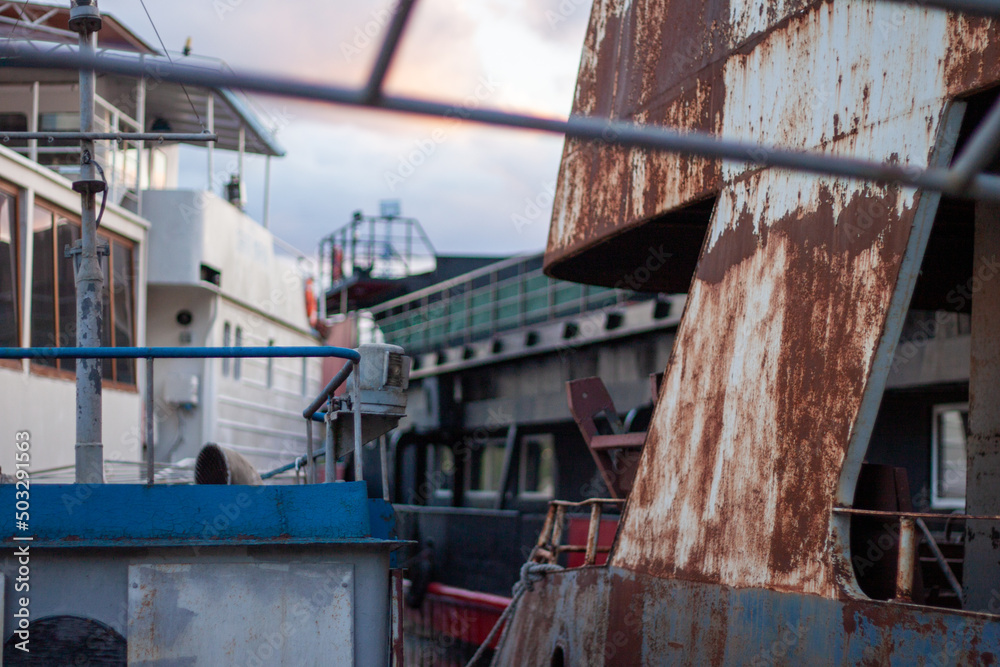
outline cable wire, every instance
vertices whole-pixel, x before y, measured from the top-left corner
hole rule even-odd
[[[7,36],[5,43],[9,43],[17,29],[25,13],[26,9],[26,5],[28,4],[29,0],[25,0],[21,3],[20,10],[18,13],[17,18],[13,26]],[[4,60],[8,60],[5,57]]]
[[[170,55],[146,6],[144,0],[139,0],[149,20],[164,53],[170,63],[173,64],[173,61]],[[180,85],[197,119],[197,121],[201,126],[203,131],[207,129],[204,124],[184,84]]]
[[[83,153],[82,164],[93,164],[98,171],[104,184],[100,209],[96,218],[95,227],[99,229],[105,209],[109,187],[104,171],[99,163],[91,155],[88,150]]]

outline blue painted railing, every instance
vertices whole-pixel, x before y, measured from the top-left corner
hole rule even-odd
[[[0,359],[147,359],[147,384],[146,393],[147,415],[153,415],[153,359],[231,358],[302,358],[307,357],[340,358],[349,361],[331,381],[303,413],[307,426],[308,452],[289,464],[264,474],[265,479],[285,471],[305,465],[314,465],[319,453],[314,454],[312,450],[312,421],[324,421],[326,415],[318,409],[348,377],[361,358],[357,350],[332,346],[242,347],[50,347],[0,348]],[[154,470],[152,421],[147,419],[147,484],[154,484]],[[359,430],[355,439],[360,437]]]
[[[101,359],[110,358],[133,359],[201,358],[328,357],[346,359],[356,363],[360,361],[360,354],[354,349],[335,347],[305,346],[275,347],[262,347],[56,347],[0,348],[0,359]]]

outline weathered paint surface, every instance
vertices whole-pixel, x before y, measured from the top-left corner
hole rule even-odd
[[[712,0],[708,2],[596,0],[583,49],[573,114],[633,120],[792,148],[825,149],[833,139],[851,137],[866,124],[877,135],[881,124],[925,105],[940,109],[945,99],[1000,81],[1000,42],[994,22],[892,3],[789,0],[766,2]],[[724,167],[719,161],[569,139],[565,144],[545,264],[549,274],[578,282],[612,285],[622,278],[618,271],[596,270],[607,262],[601,247],[619,235],[719,191],[743,166]],[[896,144],[888,153],[848,143],[841,152],[874,159],[906,159],[907,146]],[[674,284],[665,270],[648,281],[650,290]],[[636,267],[618,267],[623,275]]]
[[[919,199],[914,191],[729,163],[722,168],[723,185],[697,269],[665,382],[612,563],[660,575],[837,596],[835,565],[828,552],[830,514],[844,458],[867,383]],[[759,37],[753,48],[733,54],[725,63],[724,135],[799,148],[821,148],[829,153],[927,165],[943,115],[944,70],[947,18],[941,12],[913,11],[884,38],[878,30],[898,8],[885,3],[822,3],[781,23],[781,28]],[[891,78],[880,76],[888,63],[923,63]]]
[[[721,585],[657,578],[615,568],[585,568],[549,575],[524,597],[508,636],[517,638],[502,647],[498,664],[548,667],[556,647],[562,648],[565,665],[793,665],[816,664],[849,665],[996,665],[1000,659],[1000,626],[991,615],[956,612],[883,602],[831,600],[816,596],[782,593],[764,589],[736,589]],[[569,607],[567,602],[574,600],[590,606]]]
[[[239,665],[297,666],[302,665],[354,665],[354,566],[349,563],[198,563],[142,564],[129,567],[128,622],[128,659],[130,664]]]
[[[598,267],[603,249],[627,233],[640,244],[644,223],[712,194],[717,196],[660,397],[608,569],[593,568],[551,577],[540,591],[527,595],[513,622],[520,648],[505,646],[503,664],[545,663],[555,638],[601,631],[600,613],[608,613],[604,648],[591,645],[565,664],[738,664],[761,654],[763,663],[824,659],[837,664],[933,663],[994,663],[1000,650],[998,618],[860,600],[850,567],[843,562],[843,523],[830,512],[852,480],[867,442],[865,420],[885,378],[878,353],[899,338],[889,312],[905,308],[937,198],[908,189],[615,147],[571,141],[566,143],[546,259],[551,274],[585,283],[619,279]],[[1000,81],[1000,31],[989,21],[888,2],[615,1],[596,1],[582,60],[575,113],[674,125],[751,142],[921,167],[949,159],[954,149],[950,99]],[[576,610],[561,618],[567,600],[589,587],[601,591],[592,619]],[[769,658],[764,653],[785,642],[787,653]],[[782,639],[788,622],[795,641]]]
[[[38,485],[32,488],[32,518],[30,535],[35,547],[101,547],[246,544],[300,544],[368,542],[390,548],[394,514],[384,501],[367,499],[365,485],[357,481],[337,484],[290,486],[197,485],[193,486],[97,485]],[[11,548],[17,544],[11,536],[24,534],[15,530],[13,514],[0,520],[4,543]],[[0,502],[15,503],[15,485],[0,485]]]

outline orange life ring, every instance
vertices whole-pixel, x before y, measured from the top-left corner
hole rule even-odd
[[[318,321],[318,312],[317,301],[314,289],[314,282],[312,278],[307,278],[305,282],[305,297],[306,313],[310,326],[315,328]]]

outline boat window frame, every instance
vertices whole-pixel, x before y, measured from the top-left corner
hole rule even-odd
[[[931,457],[930,478],[931,496],[930,501],[932,509],[965,510],[966,500],[964,496],[960,499],[952,497],[944,497],[939,494],[939,472],[941,464],[940,456],[939,423],[939,416],[944,413],[956,410],[964,410],[968,415],[969,409],[969,401],[964,402],[942,403],[933,405],[931,412],[931,444],[930,451]]]
[[[554,433],[534,433],[522,436],[518,445],[518,499],[527,501],[550,500],[555,498],[557,482],[557,458]],[[550,479],[551,491],[531,491],[525,490],[528,464],[527,460],[529,443],[533,441],[542,441],[547,443],[541,447],[550,451],[552,459]]]
[[[20,347],[23,341],[24,305],[23,291],[24,285],[24,279],[22,275],[23,259],[23,250],[21,246],[21,225],[22,201],[23,191],[13,183],[0,179],[0,194],[11,197],[13,203],[11,227],[10,231],[11,237],[10,244],[12,248],[14,280],[13,288],[15,328],[15,347]],[[0,366],[21,369],[23,363],[19,360],[0,360]]]
[[[465,468],[464,485],[465,496],[467,499],[484,500],[497,498],[503,490],[499,487],[503,485],[503,459],[506,447],[506,437],[489,437],[476,441],[468,446],[468,455],[462,457]],[[484,450],[488,448],[498,449],[500,453],[500,469],[497,489],[472,489],[472,483],[473,460],[477,458],[473,455],[476,450]],[[477,460],[482,461],[482,456]]]
[[[139,242],[103,227],[97,230],[99,249],[106,243],[109,253],[100,256],[102,272],[106,270],[112,284],[105,285],[108,294],[102,294],[102,302],[107,295],[111,301],[101,306],[107,308],[110,315],[108,322],[102,322],[102,332],[106,330],[110,335],[110,346],[116,347],[115,307],[113,302],[115,293],[113,257],[115,244],[125,247],[131,255],[132,273],[130,283],[133,318],[131,325],[131,336],[134,346],[138,328],[138,284],[140,256],[136,251]],[[34,254],[35,222],[39,209],[49,214],[49,222],[51,234],[54,329],[50,332],[52,344],[42,346],[55,348],[68,347],[58,333],[65,328],[59,320],[59,282],[60,260],[66,259],[59,251],[58,232],[60,221],[65,221],[82,233],[82,221],[79,215],[49,200],[36,195],[33,202],[31,217],[28,224]],[[75,381],[75,367],[65,369],[61,361],[54,367],[31,360],[28,371],[35,375]],[[105,377],[102,363],[102,387],[132,392],[138,392],[138,378],[133,359],[132,382],[117,380],[117,364],[120,360],[112,359],[111,377]],[[31,301],[32,313],[36,312],[34,274],[29,281],[31,289],[27,296]],[[29,340],[33,340],[36,334],[34,322],[29,322]]]

